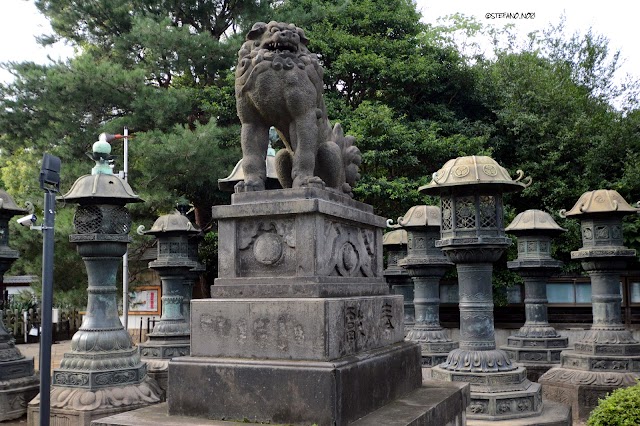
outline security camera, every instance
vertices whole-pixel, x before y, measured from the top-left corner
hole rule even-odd
[[[25,227],[29,227],[36,223],[37,218],[35,214],[30,214],[25,216],[18,219],[17,218],[17,223]]]

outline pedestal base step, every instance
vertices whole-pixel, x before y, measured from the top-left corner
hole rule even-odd
[[[421,387],[360,419],[349,424],[353,426],[450,426],[464,425],[464,411],[469,399],[469,385],[460,383],[441,383],[429,381],[423,383]],[[259,424],[246,421],[237,422],[213,420],[168,414],[167,403],[165,403],[93,421],[92,426],[233,426]]]
[[[350,424],[350,426],[370,426],[374,425],[397,426],[457,426],[465,424],[465,413],[470,397],[470,389],[468,384],[460,383],[446,383],[431,381],[424,381],[421,387],[407,395],[392,402],[368,415]]]
[[[498,420],[479,420],[471,419],[467,420],[467,426],[572,426],[572,419],[571,408],[565,405],[545,400],[543,412],[538,416],[518,419]]]
[[[634,385],[640,376],[636,374],[607,372],[593,372],[567,369],[563,368],[553,368],[540,377],[539,381],[542,385],[543,395],[545,403],[550,400],[571,406],[574,418],[583,421],[587,420],[591,412],[606,395],[616,389]]]
[[[332,362],[284,361],[196,357],[174,358],[169,365],[169,414],[174,415],[187,415],[204,418],[225,420],[230,419],[301,425],[336,426],[345,425],[419,388],[421,384],[419,347],[413,343],[403,342],[386,348],[370,351]]]

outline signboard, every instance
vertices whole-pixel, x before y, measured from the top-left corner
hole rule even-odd
[[[148,314],[154,314],[159,315],[161,312],[161,286],[142,286],[137,288],[129,293],[129,314],[137,315]]]

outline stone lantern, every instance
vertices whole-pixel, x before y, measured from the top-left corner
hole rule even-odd
[[[468,156],[450,160],[434,175],[431,183],[420,188],[420,192],[441,196],[441,239],[435,243],[457,267],[459,286],[460,334],[459,348],[450,352],[445,362],[431,369],[434,380],[470,382],[471,386],[471,402],[466,414],[470,419],[503,420],[531,417],[531,423],[524,420],[522,424],[541,424],[538,417],[543,409],[540,385],[527,380],[525,367],[513,365],[505,351],[496,348],[493,309],[492,277],[493,263],[499,259],[511,242],[504,232],[502,196],[504,192],[521,190],[530,182],[521,182],[524,173],[520,171],[517,179],[513,180],[505,169],[488,156]],[[570,424],[570,411],[558,406],[559,424]]]
[[[24,357],[15,345],[15,341],[4,326],[1,314],[0,317],[0,421],[18,418],[26,413],[27,404],[39,391],[39,378],[34,373],[34,362],[32,357]],[[8,270],[12,263],[19,258],[18,252],[9,248],[9,230],[8,223],[11,217],[27,213],[24,209],[18,208],[11,196],[0,188],[0,284],[2,283],[4,273]],[[1,285],[0,291],[4,292]]]
[[[518,272],[525,282],[525,324],[512,336],[508,337],[508,344],[504,349],[511,359],[526,366],[529,380],[535,381],[554,364],[559,364],[561,351],[567,348],[568,338],[562,336],[548,323],[546,282],[563,264],[551,257],[551,245],[553,237],[567,231],[558,225],[548,213],[538,210],[528,210],[517,215],[506,231],[517,236],[518,258],[507,263],[508,268]]]
[[[76,234],[69,235],[86,265],[88,277],[88,295],[87,310],[80,328],[72,338],[71,351],[64,354],[60,367],[53,371],[51,395],[51,419],[60,424],[89,425],[93,419],[146,406],[161,401],[163,394],[156,381],[148,377],[146,364],[141,361],[138,351],[120,320],[117,307],[116,275],[130,239],[131,217],[125,204],[142,202],[124,179],[112,174],[110,164],[110,145],[104,140],[94,143],[92,156],[96,163],[91,175],[85,175],[76,180],[69,192],[58,199],[78,204],[73,221]],[[39,396],[28,405],[29,425],[39,424]]]
[[[580,260],[583,268],[591,277],[593,323],[590,330],[575,343],[574,350],[562,351],[561,366],[548,371],[539,380],[544,386],[545,397],[571,404],[579,419],[586,419],[601,398],[616,388],[633,385],[640,376],[640,344],[623,325],[621,315],[620,275],[624,273],[627,262],[635,258],[636,251],[623,246],[622,220],[625,215],[634,214],[639,210],[631,206],[614,190],[597,190],[584,193],[569,212],[561,211],[562,216],[580,218],[583,247],[571,253],[572,259]]]
[[[419,205],[410,208],[405,215],[397,221],[408,231],[407,246],[408,250],[407,256],[399,261],[399,265],[407,269],[414,283],[414,301],[416,316],[416,323],[407,336],[407,340],[420,344],[422,351],[422,367],[431,367],[445,361],[449,352],[458,347],[457,342],[453,342],[446,331],[440,326],[439,315],[439,307],[440,303],[439,290],[440,280],[448,268],[454,265],[445,256],[440,248],[436,248],[435,243],[440,234],[441,217],[439,208],[435,206]]]
[[[398,265],[398,261],[406,256],[407,252],[407,230],[400,228],[387,232],[383,236],[383,247],[386,251],[387,255],[387,267],[384,269],[383,274],[393,294],[401,294],[404,298],[404,324],[406,333],[412,328],[415,322],[414,295],[414,288],[413,283],[406,269]]]
[[[157,237],[157,259],[149,263],[149,267],[155,270],[159,273],[162,283],[162,315],[160,320],[149,335],[147,341],[139,346],[143,360],[147,362],[149,370],[149,375],[155,379],[163,390],[167,391],[168,363],[172,357],[190,355],[190,333],[188,317],[183,316],[183,302],[185,294],[185,276],[198,265],[191,257],[189,240],[191,236],[201,233],[191,223],[187,217],[177,212],[162,216],[157,219],[151,229],[144,233]]]

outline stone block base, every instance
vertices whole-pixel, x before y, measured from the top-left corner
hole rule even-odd
[[[433,382],[423,382],[421,387],[350,424],[352,426],[461,426],[465,424],[465,414],[464,410],[469,400],[469,386],[465,384],[452,384]],[[166,403],[142,409],[121,414],[93,422],[93,426],[170,426],[174,425],[197,426],[229,426],[255,424],[247,422],[237,423],[235,422],[169,415]]]
[[[599,399],[603,398],[609,393],[618,388],[634,385],[637,375],[625,373],[610,373],[572,370],[564,368],[553,368],[538,379],[543,388],[543,396],[546,400],[550,400],[571,406],[575,418],[581,421],[586,421],[594,408],[598,405]]]
[[[542,413],[538,416],[518,419],[500,420],[479,420],[471,419],[466,422],[467,426],[572,426],[572,413],[570,407],[554,402],[548,401],[544,401],[544,405]]]
[[[504,420],[538,416],[542,411],[542,403],[541,388],[539,384],[530,382],[526,377],[526,371],[522,366],[512,371],[500,372],[480,372],[476,373],[468,372],[451,371],[438,367],[433,367],[431,371],[433,379],[451,382],[466,382],[471,384],[471,401],[467,413],[467,418],[482,420]]]
[[[191,357],[259,359],[269,360],[328,361],[338,360],[346,356],[356,356],[361,352],[382,348],[404,341],[403,328],[403,296],[393,295],[343,298],[202,299],[191,301]]]
[[[33,376],[14,380],[7,381],[8,385],[5,389],[0,389],[0,421],[15,419],[24,415],[27,411],[27,404],[39,393],[39,381],[37,376]],[[11,382],[15,382],[13,386]]]
[[[281,423],[298,425],[339,426],[345,425],[405,395],[419,387],[421,383],[420,350],[416,344],[401,342],[382,349],[371,350],[330,362],[306,361],[288,361],[193,357],[174,358],[169,365],[169,387],[171,391],[169,402],[169,415],[174,416],[191,416],[209,419]]]

